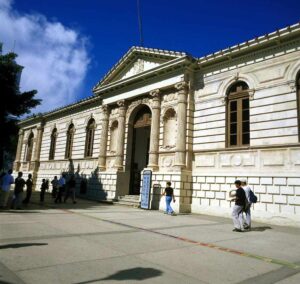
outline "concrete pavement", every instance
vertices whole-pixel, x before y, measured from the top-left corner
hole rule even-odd
[[[24,210],[0,211],[0,283],[42,283],[46,284],[63,283],[83,284],[88,283],[134,283],[142,281],[144,283],[300,283],[300,228],[270,226],[266,224],[254,223],[252,232],[239,233],[232,232],[233,226],[230,219],[200,215],[180,215],[173,217],[158,211],[147,211],[123,206],[102,204],[93,201],[79,200],[77,204],[54,204],[50,196],[46,196],[46,203],[41,206],[37,201],[37,196],[35,192],[33,202]]]

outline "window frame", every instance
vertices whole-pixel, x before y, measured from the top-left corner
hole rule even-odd
[[[299,71],[296,77],[296,92],[297,108],[297,114],[298,130],[298,142],[300,142],[300,71]]]
[[[26,144],[25,161],[27,162],[31,162],[32,158],[33,146],[34,135],[33,132],[31,132],[28,137],[27,144]]]
[[[49,160],[54,160],[55,158],[55,154],[57,138],[58,133],[57,132],[57,128],[55,128],[52,130],[51,137],[50,145],[49,156]]]
[[[96,124],[94,119],[90,119],[87,125],[86,129],[86,133],[85,148],[84,157],[92,157],[93,155],[94,138],[95,134]]]
[[[70,124],[69,128],[68,126],[67,135],[66,144],[65,155],[65,159],[71,159],[72,157],[72,152],[73,144],[75,129],[74,124]]]
[[[250,106],[249,87],[244,81],[240,81],[233,84],[228,90],[226,98],[227,98],[226,109],[226,148],[231,148],[250,147]],[[236,124],[236,130],[232,135],[231,127],[232,124]],[[232,114],[236,112],[236,122],[232,122]],[[243,135],[247,135],[248,133],[247,143],[243,143]],[[236,102],[236,110],[231,110],[232,104],[234,102]],[[234,144],[231,139],[234,135],[235,134],[236,139],[236,143]],[[243,116],[244,111],[247,113],[246,120]],[[244,108],[243,103],[246,99],[247,102]],[[243,128],[244,125],[246,125],[246,132]],[[238,90],[239,86],[242,86],[242,89]]]

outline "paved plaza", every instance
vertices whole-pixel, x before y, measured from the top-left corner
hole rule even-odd
[[[44,206],[38,205],[36,193],[33,203],[23,210],[0,211],[0,283],[21,283],[44,284],[69,283],[76,284],[99,283],[134,283],[138,282],[149,283],[265,283],[300,283],[300,229],[288,227],[280,227],[254,222],[252,231],[240,233],[232,232],[233,225],[231,219],[191,214],[187,215],[169,216],[159,211],[149,211],[118,205],[112,205],[78,199],[78,204],[54,204],[48,194]]]

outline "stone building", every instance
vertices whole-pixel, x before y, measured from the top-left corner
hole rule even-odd
[[[247,178],[259,200],[254,206],[253,219],[300,225],[300,145],[299,141],[300,81],[300,23],[200,58],[195,58],[186,53],[139,47],[132,47],[93,89],[94,95],[70,105],[21,121],[15,165],[15,169],[33,173],[37,188],[44,177],[49,179],[64,172],[76,174],[81,193],[96,199],[113,199],[126,195],[140,195],[141,182],[144,168],[152,170],[152,184],[164,187],[166,181],[171,181],[177,198],[174,208],[180,212],[193,212],[229,216],[232,206],[228,200],[228,194],[236,178]],[[160,209],[164,208],[164,201],[160,200]],[[152,192],[152,199],[160,199]]]

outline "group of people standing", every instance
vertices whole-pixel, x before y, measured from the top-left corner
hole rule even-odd
[[[23,178],[23,173],[18,171],[18,175],[15,180],[12,175],[12,170],[8,170],[8,172],[1,175],[1,179],[0,186],[1,184],[0,197],[0,208],[7,208],[9,199],[11,185],[14,184],[14,190],[10,207],[12,209],[22,209],[22,204],[27,205],[30,201],[32,193],[33,187],[33,183],[32,174],[28,174],[28,177],[26,181]],[[75,194],[76,184],[75,176],[71,176],[66,183],[66,175],[63,173],[59,180],[58,180],[56,175],[51,182],[52,186],[52,196],[56,203],[61,203],[63,198],[64,203],[71,197],[74,205],[76,202]],[[40,190],[40,203],[43,203],[45,198],[45,193],[49,188],[49,181],[43,178]],[[25,186],[26,184],[26,196],[23,200],[23,195]]]
[[[65,204],[69,197],[71,197],[74,205],[75,203],[76,205],[76,181],[74,175],[71,175],[68,181],[66,181],[66,175],[64,174],[63,173],[59,180],[56,175],[52,181],[51,180],[52,188],[52,199],[53,197],[55,203],[62,203],[62,199]]]

